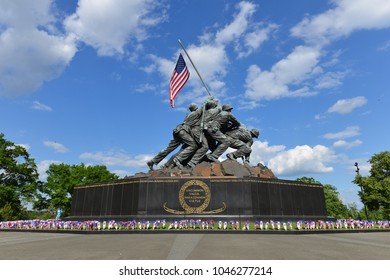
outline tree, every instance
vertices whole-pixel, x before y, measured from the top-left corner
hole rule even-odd
[[[362,219],[363,214],[362,216],[361,214],[362,210],[363,209],[359,210],[356,203],[354,202],[352,203],[348,203],[347,205],[348,217],[350,217],[354,219]],[[364,216],[365,218],[365,215]]]
[[[349,217],[348,213],[348,209],[346,205],[345,206],[339,196],[339,192],[338,192],[336,187],[332,185],[328,184],[326,184],[322,187],[324,187],[325,203],[326,201],[328,215],[337,218],[345,218]]]
[[[32,201],[36,194],[38,182],[38,176],[37,167],[33,159],[29,155],[25,148],[10,141],[4,138],[4,134],[0,133],[0,220],[4,220],[19,219],[23,217],[24,211],[23,202],[28,201]]]
[[[78,165],[70,165],[62,163],[63,164],[51,164],[46,173],[48,174],[47,181],[40,187],[37,200],[34,204],[34,209],[41,210],[48,210],[54,213],[56,209],[62,209],[64,215],[68,215],[70,211],[73,191],[75,186],[99,182],[115,180],[119,178],[117,175],[112,173],[107,170],[106,166],[87,166],[82,163]]]
[[[359,191],[359,195],[362,201],[367,207],[369,211],[378,214],[380,219],[390,219],[390,151],[385,151],[378,154],[374,154],[370,160],[367,161],[371,164],[370,175],[368,176],[362,176],[358,173],[355,178],[353,182],[361,187],[363,191]]]
[[[303,176],[305,177],[297,178],[296,181],[298,181],[311,184],[320,184],[322,183],[318,181],[311,177],[307,177]]]
[[[347,206],[343,204],[342,200],[339,198],[339,194],[337,191],[336,187],[333,186],[329,184],[324,184],[326,185],[323,185],[325,200],[326,205],[328,214],[330,216],[338,218],[344,218],[348,217],[348,210]],[[321,184],[320,182],[315,180],[314,178],[302,177],[297,179],[297,181],[299,181],[307,183]]]

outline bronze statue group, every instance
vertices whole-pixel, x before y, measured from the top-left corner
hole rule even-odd
[[[230,147],[236,149],[234,152],[226,154],[227,158],[233,160],[241,158],[245,164],[249,164],[253,138],[259,138],[259,130],[254,128],[249,130],[240,122],[236,119],[232,113],[233,107],[227,103],[221,106],[217,100],[213,98],[209,98],[200,109],[197,104],[191,103],[189,106],[190,113],[186,116],[183,122],[175,127],[173,131],[173,136],[167,147],[159,152],[154,158],[147,162],[148,167],[153,171],[153,166],[158,164],[167,156],[181,145],[181,149],[175,154],[161,167],[164,168],[170,168],[177,167],[181,169],[185,167],[192,168],[203,161],[214,162],[218,162],[218,158]]]

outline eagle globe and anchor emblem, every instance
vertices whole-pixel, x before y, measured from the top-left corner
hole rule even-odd
[[[184,211],[175,210],[168,207],[166,201],[163,206],[164,210],[170,213],[175,214],[214,214],[222,212],[226,209],[226,204],[222,201],[222,207],[214,210],[204,211],[209,205],[211,198],[211,194],[210,189],[206,183],[200,180],[190,180],[182,185],[179,191],[179,200],[180,204]]]

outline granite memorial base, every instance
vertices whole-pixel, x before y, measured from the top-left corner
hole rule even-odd
[[[207,219],[224,220],[237,219],[245,220],[274,219],[285,220],[312,219],[326,219],[327,213],[322,185],[304,183],[296,181],[250,177],[237,178],[233,176],[209,177],[200,177],[192,176],[179,178],[173,177],[137,177],[109,182],[98,183],[75,187],[70,216],[66,219],[79,220],[106,220],[110,219],[121,220],[148,220],[165,219],[169,221],[181,219]]]

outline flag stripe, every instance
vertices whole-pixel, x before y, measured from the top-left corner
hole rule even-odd
[[[187,81],[189,77],[189,73],[187,68],[180,74],[174,73],[170,83],[171,89],[171,96],[176,96],[181,89]]]
[[[175,82],[172,86],[171,93],[171,99],[174,99],[185,84],[187,81],[189,77],[189,75],[182,75],[184,76],[179,76]]]
[[[187,67],[185,62],[184,59],[180,53],[177,63],[170,80],[170,102],[172,107],[174,107],[174,100],[180,91],[186,83],[188,81],[190,74]]]
[[[178,75],[175,74],[174,80],[172,80],[171,85],[173,95],[176,96],[177,94],[189,79],[189,73],[187,69],[182,74]]]

